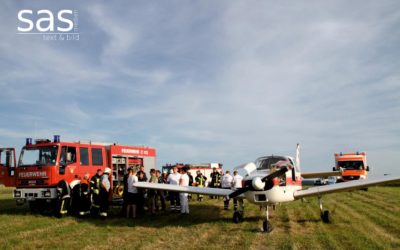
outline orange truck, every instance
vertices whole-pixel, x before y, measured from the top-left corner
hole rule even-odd
[[[337,182],[344,182],[354,180],[362,179],[366,179],[369,171],[369,167],[367,163],[366,154],[365,152],[358,152],[354,153],[334,153],[335,159],[335,166],[332,171],[341,171],[343,175],[337,178]]]

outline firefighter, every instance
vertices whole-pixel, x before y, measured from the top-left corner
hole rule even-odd
[[[193,175],[192,177],[190,170],[189,172],[187,169],[187,174],[189,178],[189,186],[192,186],[194,181]],[[188,195],[188,201],[191,201],[192,197],[192,195],[190,192]]]
[[[84,177],[80,184],[80,195],[79,210],[79,214],[80,216],[84,216],[90,214],[91,201],[90,198],[90,186],[89,177],[90,177],[89,173],[85,173]]]
[[[201,171],[198,170],[196,173],[197,173],[197,176],[195,178],[195,183],[197,187],[205,187],[205,183],[207,179],[207,177],[203,176],[201,172]],[[200,203],[203,199],[203,195],[202,194],[198,194],[197,197],[197,199]]]
[[[101,178],[100,187],[100,214],[99,214],[101,218],[105,219],[108,215],[109,199],[109,193],[111,185],[109,180],[110,176],[112,170],[110,168],[106,168]]]
[[[221,176],[221,175],[214,166],[213,171],[210,175],[211,180],[210,187],[213,188],[220,188]],[[209,197],[212,199],[215,197],[211,196]]]
[[[92,200],[92,205],[91,207],[93,214],[97,214],[99,209],[100,203],[100,183],[103,172],[101,169],[98,169],[96,175],[93,176],[90,181],[90,189]]]

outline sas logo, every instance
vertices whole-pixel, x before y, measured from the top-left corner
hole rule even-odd
[[[35,11],[28,9],[23,9],[18,12],[17,17],[18,19],[17,34],[43,35],[43,40],[79,40],[78,19],[78,10],[63,9],[55,12],[45,9]]]

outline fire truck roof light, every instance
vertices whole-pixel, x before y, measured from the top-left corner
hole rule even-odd
[[[26,145],[31,145],[32,143],[32,138],[26,138]]]
[[[59,143],[60,141],[60,135],[54,135],[54,140],[53,138],[54,143]]]

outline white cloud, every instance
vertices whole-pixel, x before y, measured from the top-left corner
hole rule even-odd
[[[182,161],[219,161],[230,167],[264,154],[293,154],[296,142],[302,143],[303,164],[312,170],[331,169],[334,151],[361,151],[367,149],[372,161],[385,157],[384,169],[388,169],[390,159],[395,163],[396,157],[383,152],[399,152],[400,95],[398,49],[399,25],[398,3],[389,1],[379,2],[284,3],[252,1],[246,3],[227,1],[220,5],[204,2],[193,5],[176,2],[165,4],[124,2],[119,5],[108,3],[80,4],[82,41],[73,44],[53,43],[8,34],[0,42],[0,54],[5,66],[0,70],[1,102],[0,114],[6,115],[11,112],[4,107],[15,106],[20,114],[1,124],[0,136],[18,137],[22,128],[11,129],[15,123],[37,121],[39,134],[57,132],[69,139],[88,139],[150,145],[158,148],[160,158],[158,163]],[[11,16],[0,9],[8,21],[0,25],[0,31],[7,31],[13,26]],[[57,120],[45,125],[45,119],[53,120],[56,115]],[[8,10],[17,8],[8,4]]]

